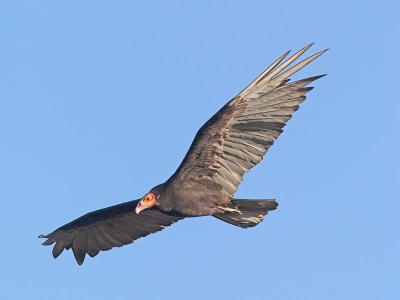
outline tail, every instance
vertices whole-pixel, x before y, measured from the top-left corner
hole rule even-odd
[[[233,205],[223,208],[226,212],[214,214],[213,216],[223,221],[239,227],[246,228],[255,226],[263,221],[265,215],[267,215],[268,211],[275,210],[279,204],[273,199],[264,200],[262,199],[255,200],[239,199],[232,199],[231,204]]]

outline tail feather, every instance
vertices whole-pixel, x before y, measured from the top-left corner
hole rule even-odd
[[[278,204],[274,199],[260,199],[256,200],[240,199],[231,199],[232,207],[228,208],[225,212],[221,213],[215,214],[213,216],[223,221],[239,227],[246,228],[252,227],[262,222],[265,216],[268,212],[277,208]]]

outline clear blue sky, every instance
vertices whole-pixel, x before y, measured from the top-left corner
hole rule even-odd
[[[399,6],[396,1],[383,1],[376,5],[369,1],[312,1],[197,1],[140,1],[3,1],[0,6],[0,150],[1,212],[0,299],[380,299],[400,299],[400,249],[399,228],[400,194],[399,137],[400,101],[398,92],[400,39]],[[56,261],[51,256],[51,248],[41,246],[37,237],[89,211],[140,197],[151,187],[165,180],[178,166],[199,127],[275,58],[287,49],[297,50],[311,41],[317,42],[313,51],[329,47],[330,51],[304,70],[299,77],[328,73],[316,86],[262,163],[248,173],[237,194],[238,198],[277,197],[280,207],[255,229],[243,230],[210,218],[186,220],[126,247],[103,253],[79,267],[68,250]]]

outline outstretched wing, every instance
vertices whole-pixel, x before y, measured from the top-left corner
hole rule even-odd
[[[227,197],[232,197],[242,180],[244,173],[260,162],[267,151],[281,133],[284,126],[305,99],[305,94],[313,88],[305,86],[324,75],[316,76],[289,83],[288,77],[301,69],[324,53],[326,50],[317,53],[301,61],[292,67],[287,67],[296,60],[313,45],[311,44],[302,49],[285,61],[289,51],[281,56],[240,93],[223,107],[209,120],[199,130],[189,150],[181,164],[169,182],[183,188],[187,186],[200,185],[206,188],[219,190]]]
[[[109,250],[114,247],[120,247],[131,243],[135,240],[161,230],[170,225],[182,219],[182,217],[166,214],[155,208],[143,210],[140,214],[136,214],[134,210],[139,200],[135,200],[95,211],[87,214],[57,229],[53,232],[45,236],[41,234],[40,238],[48,238],[42,245],[50,245],[55,243],[52,253],[55,259],[62,253],[64,249],[72,249],[76,260],[80,266],[83,262],[87,253],[92,257],[96,256],[99,252]]]

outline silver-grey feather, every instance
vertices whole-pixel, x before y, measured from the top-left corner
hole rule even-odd
[[[223,192],[228,198],[233,196],[245,173],[262,160],[267,151],[281,133],[284,126],[305,99],[305,94],[312,89],[309,84],[322,76],[316,76],[289,83],[289,77],[323,54],[326,50],[318,52],[289,68],[289,66],[305,53],[313,44],[305,47],[286,60],[287,52],[280,57],[233,99],[224,106],[199,132],[185,160],[177,172],[174,176],[180,177],[180,182],[184,183],[191,179],[196,180],[201,176],[203,184],[205,178],[220,185]]]

